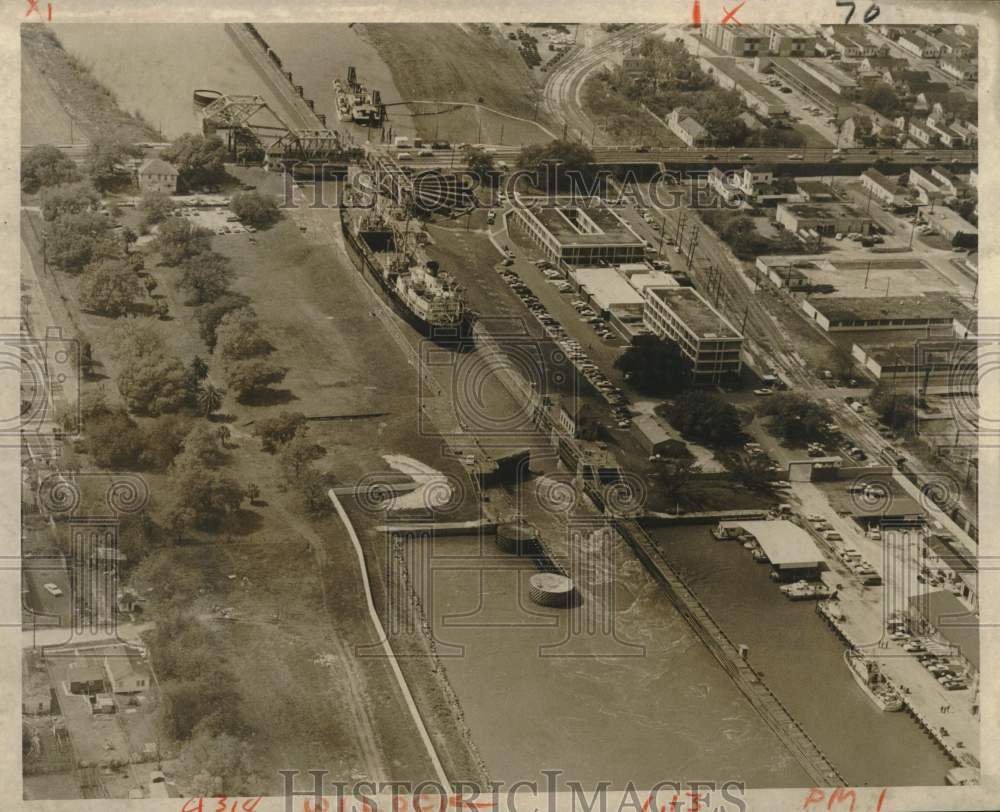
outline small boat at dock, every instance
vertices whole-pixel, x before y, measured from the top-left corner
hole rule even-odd
[[[900,711],[903,706],[901,695],[894,685],[883,675],[877,663],[872,659],[865,656],[853,649],[845,649],[844,658],[855,680],[875,706],[884,711],[889,712]]]

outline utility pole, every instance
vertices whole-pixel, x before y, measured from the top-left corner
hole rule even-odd
[[[681,209],[677,224],[677,229],[675,237],[676,241],[679,247],[681,244],[682,235],[686,217],[686,210]]]
[[[697,247],[700,232],[695,224],[692,230],[692,239],[689,248],[687,267],[687,269],[690,273],[693,265],[696,245]]]
[[[908,248],[912,249],[913,242],[915,234],[916,224],[916,220],[915,218],[911,228],[911,235],[909,239],[909,243]]]
[[[564,121],[563,130],[562,140],[565,141],[567,138],[568,122]]]
[[[864,285],[864,288],[867,289],[870,274],[871,266],[871,261],[868,261]]]
[[[749,310],[749,303],[748,301],[745,311],[740,331],[741,336],[745,334],[745,330],[748,318]]]
[[[663,244],[665,233],[665,215],[661,215],[661,223],[659,243],[658,250],[658,256],[662,257]]]
[[[499,144],[502,145],[503,141],[504,125],[502,121],[500,125],[500,129]]]

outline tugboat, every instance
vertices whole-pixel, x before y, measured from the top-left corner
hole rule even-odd
[[[858,684],[876,707],[883,711],[892,712],[901,710],[903,706],[902,699],[897,689],[882,673],[875,661],[862,655],[854,649],[846,649],[844,655],[845,661]]]
[[[358,81],[355,66],[349,66],[347,74],[346,83],[337,78],[333,83],[336,99],[336,110],[339,121],[368,126],[381,126],[383,115],[383,110],[379,91],[374,89],[370,90]]]

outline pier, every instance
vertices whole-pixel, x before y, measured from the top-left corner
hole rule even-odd
[[[732,643],[699,600],[660,553],[653,541],[635,520],[617,520],[613,524],[653,577],[665,590],[675,606],[768,726],[796,759],[811,778],[815,786],[845,786],[846,782],[834,766],[740,654],[738,647]]]

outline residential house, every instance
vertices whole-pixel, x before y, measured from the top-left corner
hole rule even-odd
[[[817,36],[815,29],[789,24],[770,24],[764,26],[769,35],[768,49],[771,54],[781,56],[788,56],[811,57],[815,55]]]
[[[965,188],[965,184],[953,173],[949,170],[940,166],[931,167],[930,173],[941,186],[946,193],[951,196],[956,196]]]
[[[104,668],[110,690],[114,693],[136,693],[148,690],[151,686],[151,676],[147,667],[139,661],[125,654],[117,656],[104,657]]]
[[[921,203],[928,204],[939,202],[945,197],[946,192],[941,183],[930,171],[922,167],[913,167],[909,170],[908,179],[910,188],[916,191]]]
[[[944,146],[950,148],[956,148],[964,146],[964,139],[953,129],[942,121],[929,116],[926,120],[926,125],[936,136],[938,141]]]
[[[876,73],[881,75],[888,71],[904,69],[908,64],[905,59],[891,56],[867,56],[861,63],[860,70],[866,73]]]
[[[978,78],[978,66],[973,62],[956,56],[948,55],[941,59],[940,66],[943,71],[962,81],[976,81]]]
[[[872,197],[878,200],[884,205],[894,206],[901,205],[905,202],[905,198],[897,182],[887,177],[875,169],[868,169],[860,176],[861,184]]]
[[[909,121],[907,132],[911,139],[920,146],[928,147],[937,144],[938,134],[924,121],[914,118]]]
[[[138,168],[137,172],[138,186],[142,192],[160,192],[171,195],[176,193],[179,173],[173,165],[159,158],[149,158],[142,162]]]
[[[916,56],[927,59],[935,59],[941,57],[941,44],[930,41],[921,31],[913,31],[900,36],[897,43],[900,47]]]
[[[667,123],[671,131],[686,144],[690,147],[700,147],[708,145],[711,141],[708,131],[696,120],[689,115],[687,111],[682,108],[675,108],[668,116]]]

